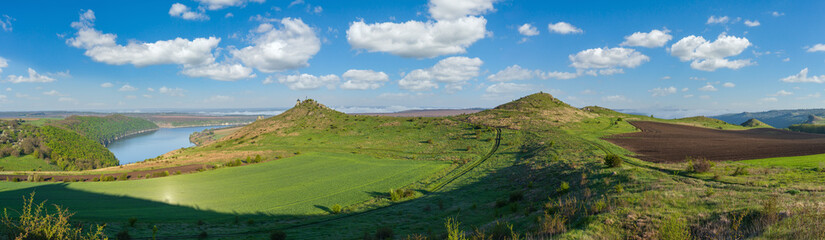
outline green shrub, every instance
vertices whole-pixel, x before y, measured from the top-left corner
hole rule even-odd
[[[690,158],[686,159],[688,160],[688,165],[686,170],[689,172],[700,173],[702,173],[710,171],[713,166],[715,166],[715,164],[711,161],[710,161],[705,158],[700,157],[695,159]]]
[[[464,232],[459,229],[460,225],[458,221],[453,218],[448,218],[445,222],[445,227],[447,230],[447,240],[464,240],[468,239],[465,236]]]
[[[560,194],[564,194],[570,191],[570,186],[568,182],[565,181],[564,180],[556,190],[557,193]]]
[[[117,179],[119,181],[123,181],[128,179],[128,174],[126,173],[124,173],[120,175]]]
[[[334,204],[330,209],[332,214],[338,214],[342,212],[343,208],[342,206],[338,204]]]
[[[492,229],[490,234],[492,239],[517,239],[519,238],[514,238],[512,237],[516,234],[513,230],[513,228],[512,224],[505,222],[500,221],[496,221],[495,224]]]
[[[685,220],[680,217],[674,216],[670,216],[663,220],[662,224],[659,228],[659,240],[680,240],[691,239],[690,229],[689,229]]]
[[[35,194],[31,193],[29,197],[23,197],[23,206],[16,219],[9,216],[7,209],[4,209],[4,217],[1,219],[3,232],[10,238],[19,239],[71,239],[90,240],[105,239],[106,237],[103,232],[104,228],[103,226],[90,227],[89,231],[85,231],[80,227],[73,226],[69,218],[74,214],[59,205],[54,205],[54,212],[49,214],[49,208],[45,207],[45,201],[38,204],[34,203],[34,198]]]
[[[566,224],[567,219],[559,214],[558,213],[552,214],[554,215],[549,215],[545,213],[545,214],[540,223],[539,228],[540,233],[546,235],[555,235],[566,232],[567,229]]]
[[[198,239],[206,239],[208,237],[208,233],[205,231],[201,231],[199,235],[198,234]]]
[[[130,227],[134,227],[137,221],[137,218],[131,217],[133,218],[129,218],[128,221],[128,223]]]
[[[619,167],[621,166],[623,161],[621,157],[617,155],[613,154],[609,154],[604,157],[604,164],[607,166],[611,168]]]
[[[286,233],[282,232],[284,231],[277,230],[270,233],[270,239],[273,240],[285,240],[286,238]]]
[[[624,189],[623,190],[623,185],[621,184],[617,184],[614,188],[617,193],[619,194],[623,193]]]
[[[500,208],[505,206],[509,203],[507,201],[503,199],[500,199],[495,202],[495,206],[496,208]]]
[[[522,191],[514,191],[510,193],[509,197],[509,201],[512,202],[521,201],[524,197],[524,195]]]
[[[740,176],[747,175],[749,174],[749,170],[748,172],[747,167],[741,166],[739,167],[735,168],[737,169],[732,173],[732,176]]]
[[[255,220],[253,219],[248,219],[247,222],[248,225],[253,225],[255,224]]]

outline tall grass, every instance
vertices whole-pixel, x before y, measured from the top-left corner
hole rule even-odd
[[[58,205],[53,205],[55,209],[52,213],[49,212],[44,201],[38,204],[33,202],[35,194],[33,191],[28,198],[23,197],[23,205],[22,210],[18,212],[19,216],[15,218],[8,213],[8,209],[4,209],[4,217],[1,219],[3,231],[8,239],[43,239],[47,240],[66,239],[92,240],[103,239],[108,239],[103,233],[104,226],[89,227],[89,231],[85,231],[79,225],[73,226],[69,219],[73,214],[66,209]]]

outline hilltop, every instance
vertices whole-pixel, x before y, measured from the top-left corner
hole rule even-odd
[[[756,128],[760,127],[773,128],[773,127],[757,119],[753,118],[739,124],[744,127]]]
[[[486,110],[476,113],[463,116],[463,120],[476,124],[513,129],[521,129],[531,127],[561,126],[561,125],[580,121],[598,116],[599,115],[576,108],[569,105],[547,93],[540,92],[526,96],[508,103],[503,104],[492,109]]]

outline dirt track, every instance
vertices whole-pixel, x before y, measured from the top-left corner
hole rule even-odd
[[[652,162],[679,162],[684,161],[686,157],[704,157],[710,160],[718,161],[731,160],[742,160],[777,157],[811,155],[825,153],[825,134],[812,134],[765,128],[736,131],[728,131],[665,123],[639,121],[630,123],[642,131],[641,132],[613,135],[604,139],[638,154],[639,159]]]

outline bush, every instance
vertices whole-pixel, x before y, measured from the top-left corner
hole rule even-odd
[[[103,239],[107,237],[103,234],[104,226],[96,226],[96,229],[89,228],[90,231],[83,231],[82,227],[78,227],[72,226],[69,218],[74,214],[58,205],[54,205],[54,212],[50,214],[48,210],[45,206],[45,201],[38,204],[33,203],[35,194],[31,193],[29,197],[23,197],[23,206],[17,217],[13,218],[9,216],[8,212],[4,210],[4,216],[1,220],[3,227],[3,232],[11,238],[20,239],[79,239],[83,240],[90,239]]]
[[[568,182],[565,181],[564,180],[556,190],[557,193],[560,194],[564,194],[568,192],[569,192],[570,186]]]
[[[198,235],[198,239],[206,239],[208,237],[208,233],[205,231],[200,231],[202,232]]]
[[[539,230],[541,234],[550,235],[555,235],[566,232],[567,228],[566,227],[566,223],[567,219],[559,214],[558,213],[551,215],[545,214],[539,226]]]
[[[515,192],[511,192],[509,196],[509,201],[512,202],[520,201],[522,200],[524,196],[523,192],[519,191],[513,191]]]
[[[742,166],[741,167],[737,167],[735,171],[732,174],[732,176],[737,176],[748,175],[749,173],[749,172],[746,167]]]
[[[671,216],[664,220],[659,228],[659,239],[664,240],[678,240],[691,239],[690,229],[688,227],[686,221],[679,217]]]
[[[394,234],[392,228],[388,227],[381,227],[377,229],[375,236],[375,238],[381,240],[388,239],[392,239],[394,238]]]
[[[459,229],[460,223],[456,220],[453,218],[448,218],[445,222],[445,227],[447,230],[447,239],[450,240],[466,240],[466,238],[464,232]]]
[[[273,240],[285,240],[286,238],[286,233],[282,232],[284,231],[277,230],[270,233],[270,239]]]
[[[133,217],[128,219],[128,223],[130,227],[134,227],[137,221],[137,219]]]
[[[512,237],[516,234],[514,233],[512,224],[510,224],[506,222],[496,221],[491,231],[491,238],[494,239],[518,239]]]
[[[617,155],[613,154],[609,154],[604,157],[604,164],[610,168],[621,167],[623,161],[621,157]]]
[[[343,208],[341,205],[337,204],[333,205],[330,209],[332,214],[338,214],[342,212]]]
[[[624,189],[623,190],[623,186],[622,184],[618,184],[614,187],[615,189],[615,191],[619,194],[623,193]]]
[[[689,172],[700,173],[702,173],[710,171],[711,169],[715,164],[705,158],[700,158],[695,159],[689,158],[688,159],[688,165],[686,170]]]
[[[128,174],[126,173],[124,173],[120,175],[117,179],[119,181],[123,181],[128,179]]]
[[[413,197],[415,195],[415,191],[410,189],[390,189],[390,199],[393,201],[397,201],[401,200],[405,198]]]

